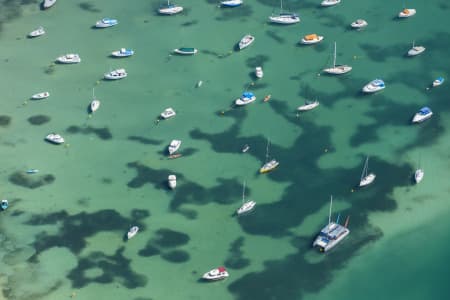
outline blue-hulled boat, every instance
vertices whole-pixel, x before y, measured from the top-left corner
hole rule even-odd
[[[414,116],[412,120],[413,123],[420,123],[432,117],[433,113],[429,107],[422,107]]]
[[[381,90],[385,88],[385,84],[383,80],[379,79],[375,79],[363,87],[362,91],[365,93],[373,93]]]
[[[246,105],[255,101],[256,100],[256,96],[251,92],[244,92],[241,97],[235,100],[235,104],[239,106],[241,106]]]
[[[243,1],[241,0],[227,0],[225,1],[221,1],[220,3],[222,7],[235,7],[239,6],[243,4]]]
[[[1,201],[1,202],[0,206],[2,210],[6,210],[7,209],[9,204],[8,205],[8,200],[4,199]]]

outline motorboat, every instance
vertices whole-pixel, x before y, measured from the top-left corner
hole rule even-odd
[[[374,93],[378,91],[382,90],[385,88],[385,84],[383,80],[379,79],[375,79],[364,86],[362,90],[365,93]]]
[[[176,175],[172,175],[174,174],[168,176],[168,184],[171,189],[175,189],[176,187],[177,182],[175,181],[177,180]]]
[[[183,47],[175,49],[172,51],[177,54],[184,55],[193,55],[197,53],[199,51],[195,48],[187,47]]]
[[[183,7],[175,4],[171,4],[170,1],[171,0],[167,0],[167,4],[163,5],[158,9],[158,13],[160,14],[167,15],[173,15],[179,13],[183,11]]]
[[[321,6],[326,7],[333,6],[338,4],[342,1],[340,0],[324,0],[321,2]]]
[[[241,97],[235,100],[235,104],[239,106],[243,106],[251,103],[255,101],[256,100],[256,96],[251,92],[244,92]]]
[[[121,79],[127,77],[127,73],[125,69],[121,68],[119,69],[113,70],[109,72],[104,74],[104,78],[108,80],[116,80]]]
[[[282,0],[280,0],[280,9],[279,13],[270,15],[269,17],[269,21],[273,23],[285,25],[294,24],[300,22],[300,17],[297,15],[299,14],[283,11],[283,7]]]
[[[168,147],[168,151],[170,155],[174,154],[180,147],[182,142],[181,140],[172,140],[169,145]]]
[[[30,169],[26,170],[26,173],[29,174],[35,174],[39,172],[39,170],[37,169]]]
[[[439,86],[446,80],[443,77],[439,77],[437,78],[433,81],[432,86],[435,87]]]
[[[98,28],[105,28],[114,26],[118,24],[118,20],[116,19],[108,18],[104,18],[96,22],[95,27]]]
[[[408,8],[404,8],[400,13],[399,11],[398,17],[401,18],[407,18],[415,15],[416,13],[416,9]]]
[[[306,111],[311,110],[319,106],[320,103],[316,100],[317,101],[308,101],[303,105],[298,107],[297,110],[302,111]]]
[[[92,113],[96,111],[97,111],[100,106],[101,102],[98,100],[95,99],[91,101],[89,108]]]
[[[45,139],[47,141],[54,144],[63,144],[65,142],[64,138],[60,135],[55,133],[51,133],[47,135]]]
[[[359,187],[363,187],[373,183],[374,179],[375,181],[376,175],[373,173],[368,173],[368,164],[369,158],[367,157],[365,162],[363,170],[361,176],[359,184]]]
[[[263,70],[261,66],[259,66],[255,68],[255,73],[256,77],[260,79],[263,78],[264,75]]]
[[[240,50],[241,50],[247,47],[254,42],[255,38],[252,35],[248,34],[241,39],[238,45],[239,49]]]
[[[426,48],[422,46],[415,46],[415,42],[413,40],[413,45],[412,47],[407,53],[408,56],[414,56],[418,55],[422,53],[426,50]]]
[[[279,162],[274,159],[273,159],[270,161],[265,163],[260,169],[260,173],[267,173],[273,170],[277,167],[278,167],[279,163]]]
[[[347,226],[338,224],[338,222],[331,222],[332,201],[332,197],[330,201],[329,223],[324,227],[322,229],[314,241],[312,246],[319,249],[321,253],[322,252],[326,252],[330,250],[342,241],[345,237],[349,235],[350,231]]]
[[[134,50],[130,49],[122,48],[119,50],[114,51],[110,54],[114,57],[128,57],[134,55]]]
[[[357,20],[351,23],[351,27],[356,29],[360,29],[365,27],[369,24],[368,23],[366,20],[362,19],[357,19]]]
[[[246,213],[250,211],[255,207],[256,203],[254,200],[245,201],[245,182],[244,180],[243,189],[242,200],[242,204],[240,208],[237,210],[237,214],[240,215]]]
[[[62,55],[56,59],[57,62],[63,64],[76,64],[81,62],[81,59],[79,55],[71,53],[71,54]]]
[[[221,266],[221,267],[216,268],[211,270],[203,275],[202,278],[209,281],[212,281],[224,279],[228,277],[229,277],[229,273],[227,272],[226,268]]]
[[[225,0],[227,1],[221,1],[220,4],[222,7],[235,7],[239,6],[243,4],[243,0]]]
[[[56,4],[56,0],[44,0],[43,4],[43,8],[46,9],[50,8],[51,7]]]
[[[34,100],[39,100],[47,98],[51,95],[50,94],[49,92],[40,92],[42,93],[38,93],[31,96],[31,99]]]
[[[139,227],[137,226],[132,226],[127,233],[127,239],[131,239],[133,237],[138,233],[139,229]]]
[[[305,35],[301,40],[301,44],[310,45],[310,44],[314,44],[318,43],[322,41],[324,37],[316,34],[307,34],[309,35]]]
[[[417,184],[421,182],[424,176],[424,170],[422,169],[417,169],[414,174],[414,178],[416,183]]]
[[[2,200],[1,201],[0,207],[2,210],[6,210],[7,209],[9,205],[8,200],[4,199]]]
[[[167,119],[172,117],[176,115],[176,113],[172,108],[168,108],[164,110],[160,115],[163,119]]]
[[[423,107],[413,116],[412,123],[420,123],[432,117],[433,113],[429,107]]]
[[[271,94],[267,95],[264,97],[263,102],[267,102],[271,99],[271,95],[269,95]]]
[[[325,68],[323,71],[326,73],[333,75],[339,75],[347,73],[351,71],[352,69],[352,67],[348,65],[337,65],[336,62],[336,41],[334,44],[334,45],[333,66],[329,68]]]
[[[247,144],[245,144],[242,149],[242,151],[241,149],[242,153],[246,153],[250,148],[251,147]]]
[[[32,38],[40,36],[45,34],[46,33],[43,27],[41,25],[40,27],[33,31],[28,34],[28,37]]]

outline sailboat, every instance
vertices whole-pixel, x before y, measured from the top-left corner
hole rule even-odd
[[[269,143],[270,145],[269,139],[267,143],[266,154],[266,161],[264,165],[260,168],[260,173],[266,173],[271,171],[276,168],[279,164],[279,163],[277,160],[273,159],[269,161],[268,162],[269,156]]]
[[[347,73],[351,71],[352,69],[352,67],[347,65],[336,65],[336,41],[334,44],[333,64],[333,66],[329,68],[325,68],[323,71],[326,73],[334,75],[338,75]]]
[[[280,12],[277,14],[272,14],[269,18],[270,22],[274,23],[287,25],[288,24],[292,24],[300,22],[300,19],[297,13],[283,12],[283,5],[282,0],[280,0]]]
[[[420,169],[420,158],[419,160],[419,165],[414,174],[414,179],[416,184],[420,183],[422,180],[424,176],[424,171],[421,167]]]
[[[366,186],[370,184],[375,180],[376,176],[374,173],[368,173],[368,163],[369,157],[367,157],[365,162],[361,177],[359,185],[361,187]]]
[[[329,217],[328,224],[321,230],[319,234],[316,238],[313,243],[313,247],[318,247],[321,252],[326,252],[331,249],[344,239],[351,231],[345,226],[338,224],[338,222],[331,222],[332,202],[332,195],[330,198],[330,202]],[[347,220],[346,224],[349,221]]]
[[[426,50],[426,48],[422,46],[415,46],[415,41],[413,41],[412,48],[408,50],[407,55],[410,56],[415,56],[420,54]]]
[[[250,211],[253,209],[256,203],[254,200],[245,201],[245,180],[243,184],[242,202],[242,206],[237,210],[237,214],[240,215]]]
[[[165,15],[171,15],[179,13],[183,11],[183,7],[175,4],[171,4],[170,1],[171,0],[168,0],[166,5],[163,5],[158,9],[158,13]]]
[[[93,96],[92,97],[93,99],[90,104],[89,108],[92,113],[96,111],[99,107],[100,106],[100,102],[99,100],[95,98],[94,89],[93,87],[93,93],[92,91]]]

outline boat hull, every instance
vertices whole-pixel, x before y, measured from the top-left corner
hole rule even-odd
[[[359,187],[362,187],[367,186],[374,182],[376,175],[372,173],[369,174],[360,180]]]
[[[321,4],[322,7],[327,7],[334,6],[340,3],[341,1],[342,0],[330,1],[324,0],[326,1],[322,1]]]
[[[337,66],[329,68],[324,69],[323,71],[328,74],[333,75],[341,75],[350,72],[352,69],[352,67],[347,65],[337,65]]]
[[[319,102],[317,101],[314,102],[309,104],[306,104],[298,107],[297,110],[300,111],[306,111],[311,110],[319,106]]]
[[[43,8],[46,9],[47,9],[55,5],[56,4],[56,0],[44,0],[43,4]]]
[[[416,13],[416,9],[406,9],[402,11],[398,14],[399,19],[400,18],[408,18],[414,16]]]
[[[318,38],[309,40],[305,38],[302,38],[301,40],[301,44],[307,45],[316,44],[322,41],[325,38],[322,36],[318,36],[316,37]]]
[[[414,177],[416,184],[420,183],[422,180],[424,176],[424,171],[421,169],[417,169],[415,172]]]
[[[38,93],[31,96],[31,99],[34,100],[40,100],[48,98],[50,96],[49,92],[44,92],[42,93]]]

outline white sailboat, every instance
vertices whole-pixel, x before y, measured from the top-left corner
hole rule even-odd
[[[268,139],[266,151],[266,161],[264,165],[260,168],[260,173],[266,173],[271,171],[276,168],[279,164],[279,163],[277,160],[273,159],[269,161],[268,162],[269,156],[269,147],[270,143]]]
[[[89,108],[92,113],[96,111],[96,109],[97,111],[100,105],[100,100],[96,99],[95,97],[94,90],[95,90],[93,87],[92,95],[92,99],[93,99],[90,104]]]
[[[176,4],[172,4],[171,5],[170,0],[168,0],[166,5],[162,5],[158,10],[159,14],[168,15],[173,15],[179,13],[183,11],[183,7]]]
[[[417,46],[416,47],[415,42],[413,39],[412,48],[408,50],[407,55],[410,56],[414,56],[418,55],[422,53],[426,50],[426,48],[422,46]]]
[[[329,219],[328,224],[324,227],[316,238],[313,243],[313,247],[317,247],[322,252],[326,252],[331,249],[344,239],[351,231],[346,227],[348,225],[346,224],[343,226],[337,223],[331,221],[332,204],[332,195],[330,199]]]
[[[294,24],[300,22],[300,18],[299,17],[296,13],[284,12],[283,11],[283,5],[282,0],[280,0],[280,12],[277,14],[273,14],[269,17],[269,21],[273,23],[288,25],[289,24]]]
[[[329,68],[325,68],[323,71],[326,73],[333,75],[338,75],[347,73],[351,71],[352,69],[352,67],[347,65],[336,65],[336,43],[335,41],[334,45],[333,66]]]
[[[367,157],[365,163],[362,173],[359,185],[361,187],[366,186],[370,184],[375,180],[376,176],[374,173],[368,173],[368,163],[369,157]]]
[[[242,206],[237,210],[237,214],[240,215],[250,211],[253,209],[256,203],[254,200],[245,201],[245,180],[243,184],[242,202]]]
[[[420,169],[420,160],[419,158],[418,170],[417,168],[414,174],[414,179],[416,184],[420,183],[422,180],[424,176],[424,171],[421,167]]]

